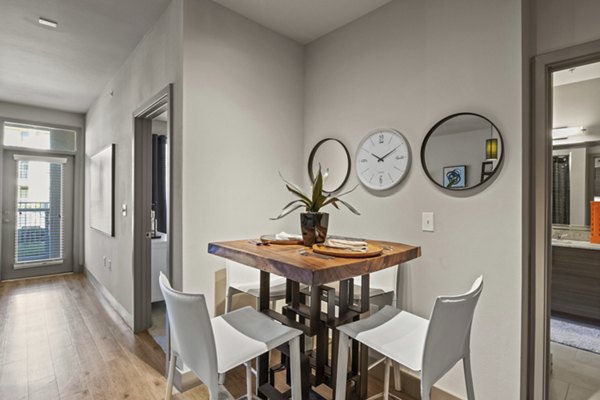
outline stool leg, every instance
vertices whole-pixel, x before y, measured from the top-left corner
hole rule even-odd
[[[402,387],[401,372],[399,364],[394,362],[393,364],[394,378],[394,386],[395,390],[399,392],[402,391]]]
[[[336,386],[335,400],[346,400],[346,391],[347,381],[346,383],[347,375],[349,338],[344,332],[339,332],[338,349],[338,356],[336,376]]]
[[[228,287],[227,290],[226,298],[225,311],[226,313],[230,312],[232,308],[233,290],[231,287]]]
[[[384,400],[388,400],[389,398],[390,373],[391,361],[388,357],[384,363],[385,372],[384,373],[384,379],[383,398]]]
[[[171,353],[171,356],[169,364],[168,375],[166,389],[165,400],[171,400],[173,388],[173,384],[174,376],[176,361],[176,357],[175,355]]]
[[[252,372],[251,361],[247,361],[245,364],[246,370],[246,384],[247,400],[251,400],[253,399],[252,380]]]
[[[469,400],[473,400],[475,399],[471,368],[470,356],[467,356],[463,358],[463,364],[466,384],[467,392],[467,399]]]
[[[292,400],[302,400],[301,372],[300,349],[300,337],[298,336],[289,341],[290,353],[291,381],[292,396]]]

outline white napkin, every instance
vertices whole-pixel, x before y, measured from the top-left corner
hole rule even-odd
[[[367,252],[368,247],[366,242],[357,240],[337,239],[331,238],[326,240],[323,244],[324,246],[334,248],[348,250],[358,252]]]
[[[291,234],[284,232],[280,232],[275,235],[275,238],[278,240],[302,240],[302,236],[297,234]]]

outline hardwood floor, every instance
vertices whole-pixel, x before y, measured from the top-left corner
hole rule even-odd
[[[64,275],[0,283],[0,400],[113,400],[118,399],[141,400],[163,400],[166,381],[164,377],[165,355],[148,333],[133,334],[118,315],[82,274]],[[226,386],[235,399],[245,393],[244,367],[239,367],[228,373]],[[173,397],[179,400],[208,400],[207,391],[203,385]],[[383,385],[377,378],[369,377],[369,395],[380,392]],[[405,381],[406,386],[415,386],[418,382]],[[447,397],[434,392],[434,398],[443,399]],[[331,394],[324,390],[323,395]]]
[[[165,380],[162,375],[164,368],[164,354],[147,333],[135,335],[81,274],[76,274],[0,283],[0,400],[38,399],[51,400],[75,400],[92,399],[97,400],[132,399],[147,400],[164,398]],[[207,394],[202,386],[174,397],[178,399],[207,399]]]

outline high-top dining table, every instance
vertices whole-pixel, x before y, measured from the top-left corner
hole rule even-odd
[[[255,240],[238,240],[234,241],[208,243],[208,252],[260,270],[259,311],[282,323],[300,330],[307,336],[316,338],[315,348],[302,348],[303,356],[302,369],[303,399],[308,399],[311,387],[327,384],[335,393],[335,384],[338,334],[336,327],[368,315],[369,309],[369,274],[404,263],[421,256],[421,247],[399,243],[367,240],[369,244],[384,248],[380,255],[364,258],[329,257],[314,253],[311,248],[300,245],[265,245]],[[360,399],[367,399],[368,349],[353,342],[351,356],[351,365],[348,371],[349,396]],[[282,364],[270,367],[268,354],[260,357],[257,362],[257,385],[259,397],[281,400],[289,397],[289,393],[281,393],[274,388],[274,373],[284,370],[287,348],[282,346]],[[286,300],[281,313],[269,308],[270,292],[270,277],[272,273],[286,278]],[[355,301],[353,280],[356,276],[361,278],[359,301]],[[329,346],[330,329],[332,338],[331,353]],[[308,286],[309,290],[301,290],[301,284]],[[336,283],[337,289],[330,284]]]

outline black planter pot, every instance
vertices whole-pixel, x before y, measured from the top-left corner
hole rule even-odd
[[[303,240],[305,246],[311,246],[315,243],[323,243],[325,240],[327,235],[329,215],[328,213],[322,213],[308,212],[300,214],[301,224],[301,228]]]

